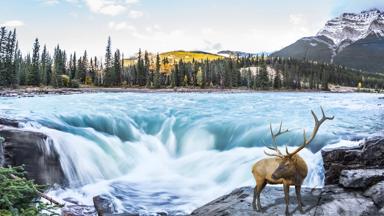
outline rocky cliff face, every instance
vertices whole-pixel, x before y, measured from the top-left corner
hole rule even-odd
[[[325,184],[338,184],[341,171],[344,170],[369,169],[384,169],[384,139],[379,137],[370,139],[363,143],[358,146],[349,148],[325,149],[321,151],[324,163],[325,175]]]
[[[376,34],[379,36],[384,36],[384,13],[376,9],[365,11],[357,14],[353,13],[345,13],[340,16],[328,21],[325,25],[323,29],[318,32],[317,36],[324,36],[330,39],[333,45],[337,46],[349,44],[361,39],[365,38],[371,34]]]
[[[0,145],[0,166],[24,166],[28,178],[34,179],[37,184],[50,185],[56,184],[65,185],[66,181],[60,162],[58,154],[51,147],[51,142],[47,136],[43,134],[31,131],[27,131],[17,128],[19,122],[5,119],[0,119],[0,137],[3,137],[4,141]]]

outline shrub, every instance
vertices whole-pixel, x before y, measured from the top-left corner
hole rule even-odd
[[[73,88],[79,88],[80,87],[80,83],[79,80],[75,79],[73,79],[72,78],[70,87]]]
[[[70,81],[70,80],[69,76],[65,75],[61,75],[62,85],[62,87],[69,87]]]
[[[25,179],[25,173],[23,167],[15,167],[11,168],[0,168],[0,216],[17,216],[19,215],[23,216],[46,215],[59,215],[52,211],[56,209],[55,206],[41,202],[39,199],[37,192],[38,189],[43,189],[43,187],[35,184],[30,180]],[[16,175],[16,178],[12,177]]]

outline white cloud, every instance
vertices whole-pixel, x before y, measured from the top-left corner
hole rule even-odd
[[[1,24],[0,25],[0,26],[11,27],[19,27],[24,25],[24,23],[22,21],[18,20],[10,20],[5,22]]]
[[[111,22],[108,24],[109,28],[110,28],[117,31],[126,30],[136,31],[136,28],[134,26],[130,25],[129,25],[125,22]]]
[[[204,51],[217,52],[221,50],[222,50],[223,47],[221,43],[217,42],[217,43],[207,40],[206,40],[203,42],[207,45],[206,46],[203,50]]]
[[[40,0],[43,4],[50,5],[54,5],[59,3],[59,0]]]
[[[304,19],[304,16],[301,14],[290,14],[289,17],[290,23],[295,24],[293,25],[298,25],[303,23]]]
[[[138,18],[143,16],[145,14],[141,11],[132,10],[129,12],[129,16],[134,19]]]
[[[139,0],[85,0],[85,2],[88,7],[92,12],[107,15],[113,16],[118,15],[124,12],[128,9],[129,5],[136,3]],[[141,15],[137,13],[139,11],[135,11],[134,10],[133,15],[137,16]]]

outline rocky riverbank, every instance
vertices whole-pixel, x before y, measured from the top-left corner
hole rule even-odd
[[[205,89],[189,87],[165,88],[160,89],[142,88],[128,87],[130,88],[118,87],[107,88],[101,87],[92,87],[70,88],[60,88],[38,87],[22,87],[24,88],[12,89],[5,89],[7,88],[0,89],[0,97],[31,97],[49,95],[65,95],[87,93],[120,93],[124,92],[143,93],[171,93],[175,92],[180,93],[240,93],[263,92],[322,92],[318,90],[303,89],[299,90],[276,90],[262,91],[243,88],[224,89],[220,88],[205,88]],[[357,92],[357,88],[347,87],[336,87],[332,86],[328,92],[337,93],[350,93]],[[372,90],[366,92],[376,92]]]
[[[83,88],[42,88],[34,87],[32,88],[6,89],[0,89],[0,97],[31,97],[49,95],[65,95],[87,93],[120,93],[124,92],[143,93],[171,93],[175,92],[180,93],[241,93],[254,92],[253,90],[243,89],[232,89],[210,88],[206,89],[196,88],[182,88],[184,87],[172,88],[155,89],[145,88],[105,88],[101,87]]]
[[[58,154],[50,147],[52,144],[50,139],[44,134],[36,132],[23,130],[22,128],[19,128],[19,123],[18,121],[0,118],[0,135],[4,140],[0,145],[0,166],[6,167],[11,166],[24,166],[28,178],[33,179],[37,184],[46,185],[53,185],[55,184],[66,185],[66,179],[61,166]]]

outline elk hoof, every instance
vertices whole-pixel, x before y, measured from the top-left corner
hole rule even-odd
[[[303,209],[304,208],[299,208],[300,213],[303,214],[305,213]]]
[[[289,210],[286,210],[285,213],[286,216],[290,216]]]

